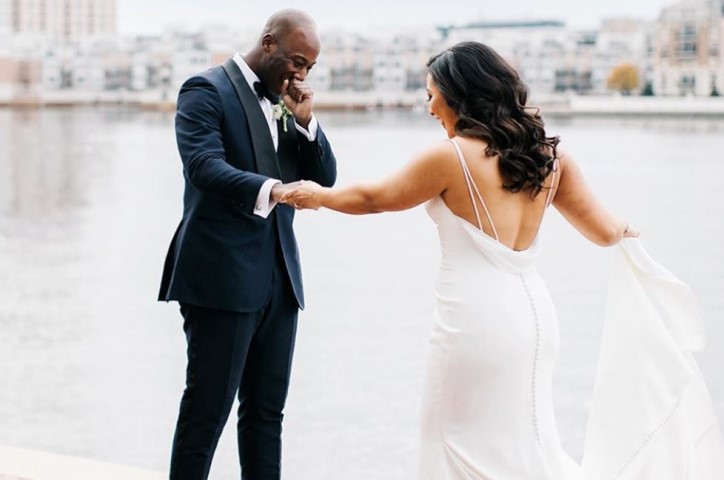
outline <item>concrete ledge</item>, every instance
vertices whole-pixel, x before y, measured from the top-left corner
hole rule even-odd
[[[60,455],[10,447],[0,447],[0,480],[163,480],[167,478],[167,474],[130,467]]]

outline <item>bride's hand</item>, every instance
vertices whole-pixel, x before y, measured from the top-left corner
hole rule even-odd
[[[324,190],[324,188],[315,182],[302,180],[299,186],[283,194],[279,202],[290,205],[297,209],[311,209],[318,210],[321,206],[321,196]]]
[[[625,229],[623,233],[623,237],[626,238],[638,238],[639,236],[639,231],[633,228],[628,224],[627,224]]]

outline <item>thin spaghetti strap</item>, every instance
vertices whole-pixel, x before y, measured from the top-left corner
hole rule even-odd
[[[462,166],[466,182],[477,220],[480,231],[483,231],[482,223],[473,192],[474,191],[483,208],[494,235],[494,238],[499,241],[499,237],[498,234],[486,205],[473,179],[461,150],[457,142],[453,139],[449,139],[455,148],[460,162]]]
[[[469,193],[473,206],[475,214],[478,224],[480,230],[483,231],[481,219],[479,213],[474,197],[473,191],[471,185],[472,181],[469,177],[467,166],[462,155],[462,153],[457,143],[453,139],[449,139],[456,149],[457,155],[463,169],[464,176]]]
[[[546,200],[546,209],[551,204],[553,197],[553,193],[555,189],[556,183],[556,174],[558,170],[559,163],[557,157],[554,161],[552,172],[552,179],[551,184],[549,188]]]

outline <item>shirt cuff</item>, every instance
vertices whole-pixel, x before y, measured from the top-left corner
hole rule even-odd
[[[254,210],[254,214],[266,219],[278,202],[271,199],[271,190],[274,185],[283,183],[279,180],[270,178],[263,183],[258,194]]]
[[[295,122],[296,129],[306,137],[310,142],[314,142],[316,140],[318,127],[318,123],[315,116],[313,114],[307,129],[303,128],[299,124]]]

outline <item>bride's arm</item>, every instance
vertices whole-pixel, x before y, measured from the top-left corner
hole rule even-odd
[[[610,246],[616,244],[625,236],[638,236],[637,232],[630,228],[626,222],[610,212],[602,205],[588,186],[578,165],[568,154],[564,153],[560,158],[559,163],[561,169],[559,185],[552,203],[569,223],[591,242],[601,246]]]
[[[440,194],[447,188],[449,177],[452,146],[448,141],[434,146],[417,156],[399,171],[384,179],[369,183],[362,183],[340,188],[324,188],[312,182],[306,182],[282,197],[281,201],[297,208],[308,208],[317,209],[322,207],[350,214],[366,214],[405,210],[416,206]]]

